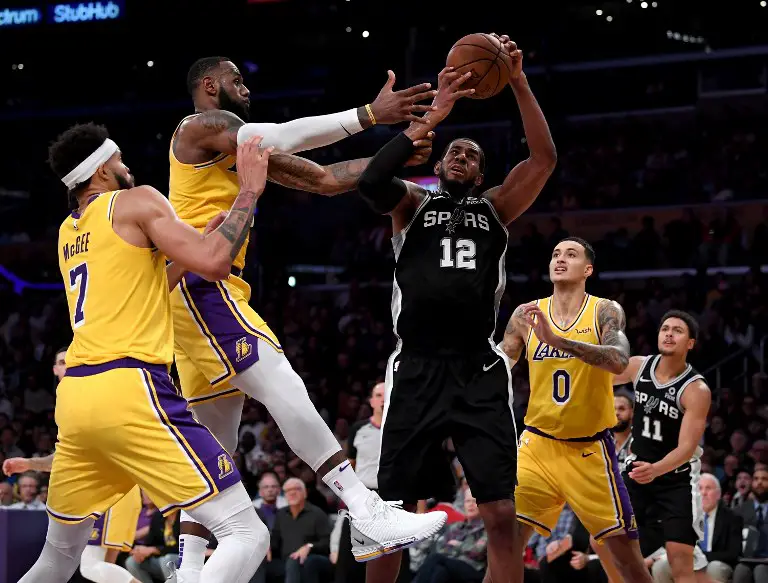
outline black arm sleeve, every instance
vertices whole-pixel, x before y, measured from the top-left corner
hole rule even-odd
[[[413,143],[404,133],[400,133],[383,147],[377,153],[370,162],[360,178],[358,185],[358,189],[362,197],[376,213],[387,214],[395,208],[407,193],[407,188],[404,182],[394,175],[404,165],[413,153]]]

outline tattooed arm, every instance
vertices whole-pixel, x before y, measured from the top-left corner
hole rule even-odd
[[[246,240],[257,201],[264,189],[270,150],[259,148],[256,141],[250,140],[238,148],[238,177],[240,181],[240,192],[229,212],[218,227],[206,236],[181,221],[166,198],[152,187],[143,186],[132,189],[131,196],[119,196],[114,212],[115,231],[123,238],[134,245],[144,247],[154,246],[180,268],[196,273],[207,279],[218,280],[226,278],[229,274],[233,260]]]
[[[273,154],[270,159],[267,176],[268,180],[290,188],[311,192],[328,196],[332,196],[355,189],[359,179],[371,159],[365,158],[346,161],[324,166],[303,158],[288,154]]]
[[[621,374],[628,366],[630,349],[628,341],[624,333],[625,325],[625,318],[623,310],[619,304],[610,300],[602,300],[596,308],[601,341],[599,345],[567,339],[555,334],[552,330],[546,317],[538,306],[529,304],[523,307],[528,323],[533,327],[538,339],[555,348],[562,350],[587,363],[617,375]]]
[[[525,347],[526,339],[529,331],[529,327],[524,318],[524,304],[516,308],[509,320],[500,347],[507,356],[511,362],[509,367],[513,367],[520,358]]]

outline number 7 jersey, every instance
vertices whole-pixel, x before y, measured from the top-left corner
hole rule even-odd
[[[606,429],[614,427],[617,422],[614,407],[613,374],[584,362],[563,351],[554,348],[540,341],[531,328],[526,343],[526,356],[529,366],[530,396],[524,424],[557,439],[565,440],[591,437]],[[599,345],[601,341],[597,318],[597,305],[603,299],[586,293],[581,308],[573,321],[566,327],[560,327],[553,321],[551,309],[552,297],[537,300],[537,304],[545,315],[554,333],[570,340]]]
[[[112,219],[115,203],[122,190],[92,196],[81,217],[76,211],[68,216],[60,226],[58,243],[59,265],[64,283],[74,336],[66,356],[67,367],[99,364],[123,358],[135,358],[147,363],[170,365],[173,358],[173,334],[167,278],[165,270],[165,257],[156,249],[137,247],[125,241],[113,230]]]

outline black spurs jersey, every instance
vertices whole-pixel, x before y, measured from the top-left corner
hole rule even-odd
[[[396,262],[392,304],[394,330],[405,349],[427,354],[480,352],[490,349],[495,328],[499,304],[505,288],[506,276],[504,261],[509,235],[489,199],[467,196],[461,204],[442,193],[428,193],[408,226],[392,238]]]
[[[653,463],[660,460],[677,447],[684,411],[681,402],[682,394],[692,382],[703,377],[689,364],[683,373],[671,381],[662,384],[656,379],[655,371],[661,356],[653,355],[645,358],[634,381],[635,399],[631,451],[630,458]],[[661,477],[669,480],[679,476],[686,481],[691,477],[686,470],[688,463],[676,470]],[[699,460],[702,449],[698,446],[691,461]]]

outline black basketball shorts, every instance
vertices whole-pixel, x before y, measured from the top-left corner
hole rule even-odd
[[[487,353],[464,357],[429,357],[396,352],[390,360],[387,372],[387,387],[378,478],[379,492],[384,500],[403,500],[406,504],[434,497],[445,499],[446,477],[450,470],[442,450],[443,441],[450,436],[474,498],[481,503],[513,498],[516,484],[517,436],[511,405],[511,382],[506,360],[498,353],[489,349]]]
[[[651,553],[667,542],[674,542],[694,546],[703,534],[703,512],[698,487],[698,469],[688,464],[679,467],[676,474],[671,473],[660,477],[648,484],[639,484],[630,478],[626,472],[623,476],[636,518],[643,556]],[[698,461],[693,465],[701,465]]]

